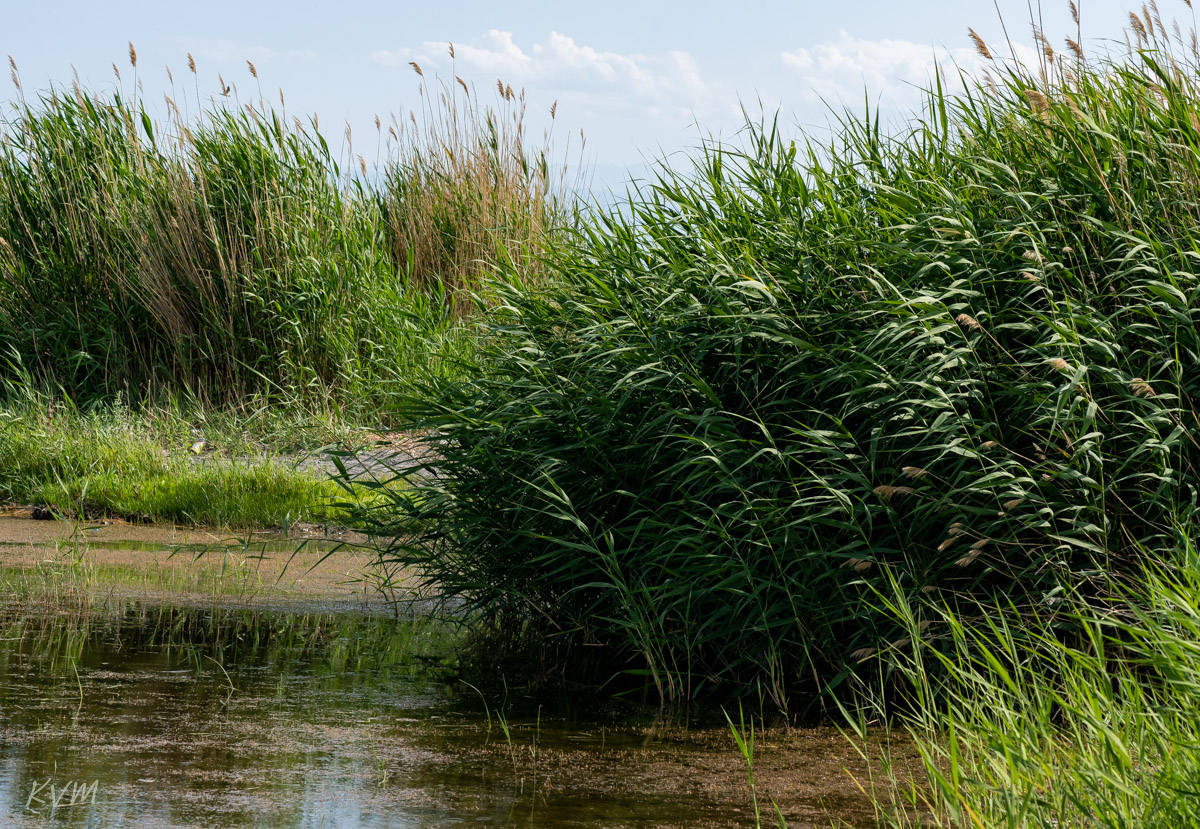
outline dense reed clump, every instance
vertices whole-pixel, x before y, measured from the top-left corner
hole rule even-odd
[[[1200,263],[1195,240],[1200,201],[1200,94],[1195,65],[1148,49],[1130,59],[1093,64],[1059,58],[1040,78],[1009,70],[998,86],[969,82],[965,93],[931,92],[927,110],[903,135],[887,137],[870,118],[845,118],[829,147],[797,147],[772,127],[749,126],[745,149],[707,143],[691,173],[664,169],[619,212],[601,214],[547,256],[548,286],[539,293],[504,288],[469,379],[431,383],[408,412],[428,428],[437,453],[423,480],[376,518],[383,534],[394,516],[418,515],[427,533],[397,541],[385,556],[411,564],[506,631],[534,630],[568,655],[647,678],[666,699],[750,690],[793,712],[912,641],[872,601],[882,579],[895,577],[906,597],[955,603],[1002,594],[1018,609],[1047,605],[1065,585],[1085,596],[1100,577],[1138,572],[1146,550],[1169,550],[1195,525],[1200,476]]]
[[[447,295],[467,263],[420,234],[474,232],[470,257],[485,263],[537,244],[535,236],[551,221],[552,188],[519,186],[486,170],[462,169],[425,193],[426,213],[452,212],[456,227],[406,226],[399,218],[416,196],[398,197],[395,182],[412,180],[413,158],[438,155],[447,144],[488,145],[508,163],[529,165],[521,138],[504,131],[476,134],[491,122],[522,123],[507,108],[443,101],[454,113],[429,110],[431,125],[402,146],[390,138],[372,174],[351,149],[336,157],[313,118],[306,124],[261,99],[242,105],[222,78],[222,98],[198,105],[191,119],[168,97],[165,124],[154,120],[141,97],[53,91],[30,100],[20,93],[0,123],[0,357],[38,382],[72,396],[103,397],[120,390],[136,401],[160,392],[186,392],[204,401],[227,402],[255,393],[347,401],[374,396],[385,385],[414,371],[441,370],[443,358],[469,346],[470,338],[450,312]],[[498,228],[493,214],[499,205],[527,221]],[[474,205],[465,195],[487,190],[489,205]],[[414,258],[408,248],[423,245],[433,251]]]

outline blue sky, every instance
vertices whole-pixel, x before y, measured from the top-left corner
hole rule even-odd
[[[70,84],[73,68],[87,88],[110,89],[117,85],[111,64],[119,66],[126,92],[132,89],[127,43],[137,46],[139,79],[147,99],[157,101],[169,87],[164,66],[172,69],[177,86],[195,93],[186,65],[188,52],[197,60],[199,92],[205,97],[217,91],[219,73],[245,100],[283,88],[290,114],[319,114],[323,132],[341,135],[344,120],[353,126],[356,152],[374,153],[374,115],[404,114],[420,105],[411,60],[449,81],[455,74],[489,94],[497,79],[526,91],[531,120],[539,131],[550,125],[548,110],[556,100],[555,142],[576,154],[580,129],[587,137],[585,157],[603,180],[617,180],[625,169],[697,144],[697,122],[707,132],[728,136],[738,128],[740,104],[780,111],[784,122],[817,134],[827,121],[824,101],[862,106],[864,90],[893,120],[920,101],[912,85],[927,81],[934,61],[979,68],[966,28],[970,25],[998,52],[1008,50],[992,0],[949,2],[835,2],[665,2],[618,0],[600,3],[496,2],[387,2],[291,3],[213,0],[202,3],[124,2],[57,2],[46,0],[6,8],[0,50],[16,60],[26,92]],[[1084,46],[1095,51],[1120,38],[1130,5],[1109,0],[1075,0],[1081,8]],[[1031,55],[1030,12],[1025,0],[998,0],[1010,35]],[[1042,6],[1042,22],[1048,38],[1057,48],[1076,31],[1064,0]],[[1183,0],[1162,0],[1162,16],[1190,29],[1193,19]],[[255,63],[261,80],[251,79],[245,60]]]

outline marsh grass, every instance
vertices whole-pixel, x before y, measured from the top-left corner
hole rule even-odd
[[[445,96],[424,102],[423,123],[382,136],[373,172],[353,149],[348,129],[341,156],[333,153],[316,117],[300,119],[258,97],[244,102],[222,77],[219,97],[203,101],[197,79],[194,100],[167,96],[163,117],[117,74],[117,91],[103,96],[77,87],[27,94],[12,64],[16,95],[0,118],[0,357],[9,373],[25,373],[39,386],[84,401],[123,392],[132,402],[183,393],[210,404],[237,401],[250,394],[267,394],[309,406],[377,408],[394,382],[415,373],[452,371],[456,354],[471,348],[472,334],[458,319],[469,303],[453,299],[496,261],[526,260],[559,214],[549,167],[550,146],[536,147],[524,137],[522,104],[510,94],[489,103]]]
[[[925,779],[918,784],[896,779],[876,793],[881,824],[996,827],[1193,826],[1200,824],[1195,784],[1200,774],[1200,670],[1195,643],[1200,640],[1200,582],[1195,547],[1189,542],[1172,562],[1154,563],[1128,583],[1113,584],[1101,602],[1065,592],[1058,608],[1019,609],[1000,603],[970,607],[911,602],[896,585],[880,598],[880,608],[907,626],[917,647],[893,653],[890,663],[913,693],[900,707],[870,709],[870,718],[886,718],[912,736],[924,763]]]
[[[349,516],[346,508],[335,505],[353,503],[360,491],[337,486],[323,473],[302,468],[301,462],[325,444],[354,446],[366,441],[363,432],[336,420],[265,414],[260,408],[243,414],[196,405],[129,409],[118,398],[114,404],[84,411],[65,399],[27,394],[0,410],[0,503],[42,505],[61,515],[92,519],[115,517],[130,520],[218,526],[284,526],[299,521],[340,520]],[[188,450],[200,436],[205,441],[199,455]]]
[[[938,85],[903,133],[886,135],[872,114],[844,117],[827,147],[788,140],[772,121],[748,123],[741,145],[706,143],[689,171],[663,168],[618,211],[599,214],[548,251],[546,285],[537,291],[501,287],[476,358],[462,377],[426,381],[404,412],[427,431],[434,453],[411,477],[413,489],[384,500],[364,520],[395,541],[382,558],[420,568],[426,579],[514,638],[542,638],[561,677],[591,674],[610,691],[648,686],[666,701],[726,694],[760,696],[790,714],[824,710],[911,636],[870,601],[888,577],[909,597],[969,603],[1003,595],[1018,608],[1052,601],[1064,587],[1089,596],[1118,574],[1139,573],[1147,550],[1174,550],[1196,527],[1200,464],[1200,261],[1194,239],[1200,196],[1195,52],[1171,53],[1161,41],[1109,61],[1046,60],[1040,73],[997,66],[990,83],[968,79],[962,94]],[[421,535],[399,533],[396,524],[417,519]]]

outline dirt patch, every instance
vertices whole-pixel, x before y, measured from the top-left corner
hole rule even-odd
[[[130,524],[114,520],[98,522],[40,521],[29,518],[29,509],[0,511],[0,569],[10,583],[20,583],[26,592],[49,588],[151,600],[231,600],[241,604],[286,599],[375,607],[403,597],[405,579],[385,595],[379,589],[371,568],[374,553],[361,534],[313,525],[294,526],[289,534],[276,531],[233,532],[217,528]]]

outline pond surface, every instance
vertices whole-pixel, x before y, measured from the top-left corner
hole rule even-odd
[[[445,664],[456,635],[446,624],[423,618],[396,621],[385,616],[185,607],[155,607],[123,601],[83,612],[32,606],[0,610],[0,826],[175,827],[429,827],[455,825],[598,827],[752,826],[753,814],[745,765],[727,730],[569,720],[536,711],[499,721],[502,700],[490,700],[490,719],[477,693],[447,679]],[[872,810],[849,776],[870,777],[843,736],[832,730],[783,733],[759,741],[756,774],[762,799],[776,797],[793,827],[834,825],[836,815],[855,825],[873,825]]]
[[[656,721],[654,712],[633,718],[581,718],[579,700],[554,699],[553,707],[493,690],[484,697],[452,676],[459,632],[414,598],[401,572],[395,589],[381,590],[364,549],[340,546],[348,538],[307,527],[300,537],[265,533],[234,535],[216,530],[42,522],[0,513],[0,827],[435,827],[461,825],[564,827],[753,827],[754,811],[746,764],[727,729]],[[875,826],[875,812],[860,787],[871,790],[872,771],[840,732],[828,729],[758,733],[754,774],[765,826],[774,826],[774,799],[792,827]]]

